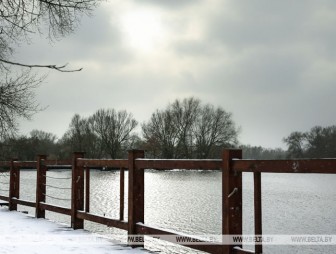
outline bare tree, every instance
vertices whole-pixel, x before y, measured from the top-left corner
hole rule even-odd
[[[157,157],[168,158],[168,159],[177,157],[177,146],[179,142],[179,138],[178,130],[175,123],[174,124],[173,115],[170,109],[160,111],[158,110],[154,113],[153,113],[149,122],[142,125],[142,129],[144,138],[146,143],[149,150],[153,155]]]
[[[193,138],[194,140],[193,132],[193,128],[196,123],[197,125],[197,119],[201,109],[201,101],[193,97],[189,97],[191,98],[186,98],[181,101],[177,100],[170,106],[173,117],[175,127],[178,135],[177,156],[183,158],[191,158],[193,155]]]
[[[41,110],[41,108],[38,103],[34,100],[35,94],[35,88],[42,82],[43,78],[38,78],[30,73],[30,71],[26,71],[15,77],[10,77],[6,74],[5,77],[0,78],[0,138],[6,135],[10,135],[14,134],[17,128],[17,119],[21,117],[28,119],[37,112]]]
[[[228,147],[237,145],[238,141],[237,139],[238,131],[232,119],[232,114],[227,112],[221,108],[215,109],[213,105],[208,104],[202,108],[195,124],[194,132],[196,153],[197,158],[208,158],[215,157],[218,150],[218,148]]]
[[[0,24],[1,28],[0,33],[0,61],[3,67],[5,65],[15,65],[32,68],[40,67],[53,69],[64,72],[81,70],[82,69],[71,70],[67,70],[65,65],[61,65],[59,66],[52,64],[43,65],[34,63],[21,63],[10,60],[9,58],[13,53],[13,49],[12,45],[16,45],[24,39],[29,40],[31,34],[36,33],[42,33],[47,30],[48,36],[51,40],[57,38],[62,37],[72,32],[78,23],[82,14],[89,14],[92,9],[100,0],[73,0],[69,1],[65,0],[2,0],[0,6]]]
[[[232,119],[232,114],[227,112],[220,108],[215,109],[212,105],[207,105],[203,106],[199,100],[192,97],[181,100],[177,100],[168,106],[165,110],[157,111],[153,113],[150,120],[142,125],[143,135],[145,143],[154,156],[166,158],[206,158],[215,157],[218,150],[224,147],[233,146],[237,144],[237,139],[238,131]]]
[[[293,132],[287,137],[282,140],[287,144],[288,148],[288,153],[289,157],[298,158],[304,157],[304,155],[306,148],[307,144],[306,139],[307,134],[298,131],[294,131],[296,132]]]
[[[78,151],[85,152],[85,156],[89,158],[100,158],[103,153],[103,149],[100,141],[98,137],[93,131],[87,118],[84,118],[77,114],[75,114],[71,121],[68,129],[60,142],[63,149],[63,154],[70,154],[71,152]]]
[[[319,126],[314,126],[310,131],[304,132],[300,132],[296,131],[291,133],[288,137],[284,138],[284,142],[288,145],[288,153],[289,157],[296,158],[301,158],[305,157],[310,158],[334,158],[336,155],[336,145],[335,147],[336,139],[336,126],[329,126],[325,127]]]
[[[15,53],[15,47],[19,47],[22,43],[30,41],[31,35],[36,33],[43,34],[47,34],[50,40],[58,39],[74,31],[79,22],[79,18],[84,14],[89,14],[90,12],[100,0],[73,0],[69,1],[65,0],[2,0],[0,3],[0,93],[0,138],[5,134],[11,133],[15,130],[17,117],[29,118],[40,109],[34,100],[34,89],[44,79],[37,77],[28,71],[33,68],[46,68],[56,70],[62,72],[69,72],[80,71],[82,68],[74,69],[68,69],[66,64],[59,65],[51,64],[28,63],[12,60]],[[21,71],[21,74],[14,74],[15,66],[29,69]]]
[[[137,125],[138,123],[133,117],[133,115],[125,110],[119,111],[118,112],[114,109],[107,109],[109,110],[99,109],[94,115],[89,118],[90,125],[93,131],[98,137],[101,141],[105,151],[112,159],[123,156],[122,151],[129,148],[125,147],[133,137],[132,138],[132,133]]]

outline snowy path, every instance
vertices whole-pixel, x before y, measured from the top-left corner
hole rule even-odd
[[[11,212],[6,208],[0,208],[0,254],[41,254],[68,254],[88,254],[92,253],[97,254],[120,254],[127,253],[136,254],[147,253],[143,250],[139,249],[133,249],[124,245],[119,244],[103,237],[83,230],[72,230],[71,228],[43,219],[37,219],[28,215],[17,212]]]

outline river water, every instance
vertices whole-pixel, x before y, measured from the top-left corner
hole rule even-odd
[[[215,171],[185,171],[179,170],[165,171],[145,170],[145,224],[192,235],[221,235],[221,172]],[[336,235],[336,175],[300,174],[270,174],[264,173],[262,177],[263,234],[295,234],[300,235],[317,234]],[[107,217],[119,219],[119,171],[102,171],[92,170],[91,175],[90,212]],[[47,185],[63,187],[63,189],[47,188],[47,203],[70,207],[70,197],[71,171],[48,171]],[[253,175],[249,173],[243,173],[243,228],[244,234],[253,234]],[[264,246],[264,253],[336,253],[336,246],[306,246],[299,245],[295,246]],[[200,253],[194,250],[146,237],[145,248],[155,252],[166,253]],[[35,201],[35,193],[36,171],[21,171],[20,198]],[[110,236],[122,241],[126,240],[126,232],[90,222],[85,222],[85,228],[91,231]],[[46,212],[46,218],[70,225],[70,217],[50,212]],[[127,191],[125,191],[125,217],[127,220]],[[34,210],[19,205],[19,210],[27,210],[33,214]],[[125,190],[127,190],[127,170],[125,176]],[[254,246],[246,246],[243,248],[253,250]],[[64,178],[60,179],[49,178],[49,177]]]

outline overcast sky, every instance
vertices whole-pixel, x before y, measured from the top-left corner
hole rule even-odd
[[[116,0],[110,0],[100,6],[90,18],[84,17],[75,33],[52,44],[43,38],[35,38],[29,46],[21,46],[14,59],[29,63],[69,63],[72,68],[84,67],[83,71],[75,73],[62,73],[50,71],[45,83],[37,90],[37,99],[42,106],[49,106],[46,110],[36,115],[31,122],[21,122],[21,131],[24,135],[34,129],[40,129],[54,133],[60,138],[66,130],[73,115],[77,113],[83,116],[88,116],[100,108],[127,109],[140,123],[148,120],[155,109],[162,109],[175,99],[193,96],[199,98],[202,102],[220,106],[233,114],[233,119],[241,129],[239,139],[241,143],[273,148],[285,146],[282,139],[293,131],[306,131],[316,125],[326,126],[335,124],[336,88],[336,0],[272,1],[266,0]]]

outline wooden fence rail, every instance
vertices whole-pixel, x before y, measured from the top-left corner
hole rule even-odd
[[[336,174],[336,159],[274,160],[242,160],[242,150],[225,150],[221,160],[178,160],[156,159],[146,159],[144,151],[138,150],[131,150],[128,155],[128,159],[122,160],[112,160],[85,159],[83,153],[74,153],[71,161],[64,161],[48,160],[46,155],[38,155],[36,161],[0,161],[0,167],[9,173],[9,183],[8,196],[0,195],[0,200],[8,202],[9,210],[17,210],[17,204],[35,208],[35,214],[37,218],[44,218],[46,210],[71,216],[71,227],[75,229],[84,228],[84,220],[86,220],[121,229],[126,230],[129,235],[138,235],[140,240],[145,235],[160,235],[183,236],[182,234],[152,227],[145,224],[144,217],[145,212],[144,203],[144,189],[146,185],[144,170],[149,169],[165,170],[170,169],[187,169],[222,170],[222,234],[227,236],[243,234],[242,227],[242,173],[251,171],[254,175],[254,201],[255,235],[262,236],[262,197],[261,192],[262,186],[261,177],[262,173],[321,173]],[[120,170],[120,205],[119,218],[110,218],[100,216],[90,213],[90,169],[116,168]],[[47,190],[46,185],[47,171],[55,169],[72,169],[71,184],[71,207],[64,207],[46,203]],[[255,245],[255,252],[244,250],[241,245],[215,244],[207,242],[197,245],[186,245],[188,247],[212,253],[223,253],[227,254],[236,253],[263,253],[263,245]],[[25,169],[36,169],[37,174],[36,183],[36,201],[20,200],[20,171]],[[128,217],[126,222],[124,216],[125,176],[124,169],[128,169]]]

